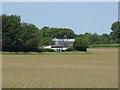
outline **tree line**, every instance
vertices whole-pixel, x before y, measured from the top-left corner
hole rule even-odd
[[[65,39],[69,39],[74,38],[78,39],[75,41],[79,42],[81,40],[87,41],[88,45],[97,44],[118,44],[120,41],[120,22],[118,21],[113,23],[111,27],[111,31],[112,30],[110,34],[107,34],[105,33],[101,35],[95,34],[97,33],[91,34],[92,33],[78,34],[80,35],[75,34],[73,30],[68,28],[57,28],[45,26],[44,27],[40,29],[33,24],[29,24],[27,23],[21,22],[21,20],[20,16],[14,15],[7,15],[3,14],[2,16],[1,14],[2,20],[2,50],[5,51],[15,51],[13,52],[22,51],[37,51],[39,46],[46,45],[50,45],[54,44],[52,40],[54,38],[63,39],[67,38]],[[76,38],[81,38],[79,39]]]

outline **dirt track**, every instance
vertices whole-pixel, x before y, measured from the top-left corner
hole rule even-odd
[[[92,54],[74,55],[3,55],[3,87],[7,88],[10,87],[10,88],[13,87],[22,88],[20,87],[29,88],[61,88],[59,87],[66,88],[113,88],[117,88],[118,86],[118,50],[114,48],[104,49],[105,48],[101,49],[89,49],[89,51],[96,52],[96,54]]]

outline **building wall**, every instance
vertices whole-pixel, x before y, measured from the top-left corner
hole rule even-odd
[[[54,43],[55,43],[56,47],[53,47],[50,45],[50,46],[45,46],[44,48],[48,48],[48,49],[54,49],[55,51],[62,51],[62,50],[66,50],[69,46],[71,46],[73,43],[75,39],[53,39]],[[59,46],[60,46],[60,47]],[[62,46],[62,47],[61,47]],[[59,48],[58,48],[59,47]]]
[[[68,49],[66,48],[50,48],[53,49],[56,51],[62,51]]]
[[[51,49],[51,46],[46,46],[43,48],[45,48],[48,49],[46,48]]]
[[[55,45],[59,45],[70,46],[72,45],[75,39],[53,39],[53,40],[55,44]]]

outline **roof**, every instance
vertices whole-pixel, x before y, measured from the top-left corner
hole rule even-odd
[[[42,46],[41,47],[41,48],[48,47],[52,45],[44,45]]]
[[[70,42],[74,42],[75,39],[55,39],[57,38],[51,40],[55,41],[59,41]]]

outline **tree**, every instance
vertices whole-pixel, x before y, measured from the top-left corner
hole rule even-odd
[[[92,34],[90,38],[89,38],[91,42],[91,44],[100,44],[100,35],[99,35],[95,33],[93,34]]]
[[[89,46],[88,41],[84,40],[86,39],[80,38],[76,38],[74,43],[73,46],[75,50],[80,51],[87,51],[87,49]]]
[[[101,35],[100,38],[100,44],[109,44],[110,42],[110,35],[105,33]],[[112,42],[112,41],[111,40],[111,42]]]
[[[39,30],[36,26],[32,24],[22,23],[21,24],[21,20],[19,16],[13,15],[9,16],[5,15],[2,15],[2,47],[3,51],[16,51],[14,52],[19,51],[34,51],[38,47],[40,39]]]
[[[41,37],[40,39],[40,35],[39,30],[35,25],[32,24],[22,23],[21,27],[22,26],[21,30],[22,28],[22,33],[20,34],[21,36],[19,39],[20,42],[21,40],[21,45],[20,49],[22,49],[22,51],[32,51],[36,50],[39,45]]]
[[[5,51],[13,51],[17,49],[17,46],[15,45],[17,41],[18,41],[16,37],[19,37],[19,33],[21,32],[20,27],[21,23],[20,22],[21,20],[19,16],[13,15],[9,16],[5,15],[2,15],[2,50]]]
[[[74,32],[70,29],[66,28],[51,28],[44,26],[46,27],[44,27],[39,31],[42,33],[43,37],[49,37],[53,39],[54,38],[62,39],[65,38],[74,38],[76,36]]]
[[[40,32],[42,35],[42,37],[50,37],[48,32],[50,29],[50,28],[46,26],[44,27],[40,30]]]
[[[2,16],[0,14],[0,51],[2,51]]]
[[[100,36],[95,33],[94,34],[88,33],[84,33],[86,34],[81,34],[77,36],[80,38],[81,38],[85,39],[88,43],[89,44],[99,44],[100,42],[99,43],[100,39]]]
[[[116,43],[120,43],[120,22],[118,21],[116,22],[114,22],[111,27],[112,32],[109,34],[112,36],[113,40],[115,40]]]
[[[52,39],[49,37],[43,37],[40,42],[40,45],[52,45],[53,43]]]
[[[57,35],[56,33],[56,38],[60,39],[67,38],[74,38],[75,36],[74,32],[70,29],[66,28],[59,28],[57,29],[58,31]]]

